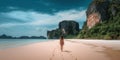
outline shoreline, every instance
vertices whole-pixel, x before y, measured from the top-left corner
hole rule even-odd
[[[50,41],[51,40],[47,40],[41,39],[42,40],[38,39],[0,39],[0,50],[2,50],[14,48],[23,46],[37,43]]]

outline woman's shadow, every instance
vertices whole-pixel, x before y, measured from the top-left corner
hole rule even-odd
[[[62,52],[71,53],[71,51],[67,50],[65,50]]]

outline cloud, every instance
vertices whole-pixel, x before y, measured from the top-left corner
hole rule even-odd
[[[18,23],[24,23],[25,21],[17,19],[7,16],[5,15],[7,14],[0,14],[0,24],[9,23],[7,22],[11,23],[9,22],[14,23],[20,22]]]
[[[70,10],[66,11],[62,11],[57,13],[53,15],[40,13],[39,12],[29,11],[15,11],[4,13],[1,14],[3,15],[10,18],[15,19],[17,20],[18,18],[18,20],[25,21],[25,23],[13,24],[16,25],[51,25],[58,24],[60,21],[65,20],[74,20],[79,22],[80,21],[85,21],[85,11],[87,10]],[[13,21],[11,19],[9,20]]]
[[[3,15],[9,18],[16,19],[24,21],[31,20],[31,16],[30,18],[31,14],[29,12],[21,11],[13,11],[9,12],[1,13],[1,15]],[[30,16],[29,17],[29,15],[30,15]]]
[[[83,9],[87,9],[86,8],[91,1],[92,0],[16,0],[18,1],[14,0],[0,0],[0,12],[4,12],[9,11],[7,12],[16,10],[20,9],[18,10],[31,11],[36,11],[42,13],[53,14],[57,12],[64,11],[64,10],[79,9],[81,6]]]
[[[86,14],[85,14],[86,10],[79,11],[79,10],[69,10],[69,11],[62,11],[62,12],[57,13],[57,16],[61,17],[61,19],[63,19],[63,20],[82,20],[83,21],[84,19],[82,20],[83,17],[85,17]]]

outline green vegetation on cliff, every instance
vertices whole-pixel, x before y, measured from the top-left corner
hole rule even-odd
[[[85,38],[100,39],[120,39],[120,1],[118,0],[113,0],[109,2],[108,10],[107,11],[109,12],[105,12],[109,14],[109,18],[107,20],[103,20],[101,21],[103,22],[99,23],[90,29],[88,29],[87,24],[87,23],[86,21],[81,31],[79,32],[78,37],[79,38]],[[98,0],[97,3],[99,2]]]

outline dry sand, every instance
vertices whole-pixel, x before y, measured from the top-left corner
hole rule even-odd
[[[119,41],[117,42],[112,41],[114,42],[105,41],[101,40],[102,41],[91,40],[87,41],[89,40],[83,40],[67,39],[69,40],[65,40],[65,43],[63,52],[60,51],[59,40],[44,42],[36,43],[32,44],[19,47],[15,48],[11,48],[2,50],[0,50],[0,60],[120,60],[120,43]]]

